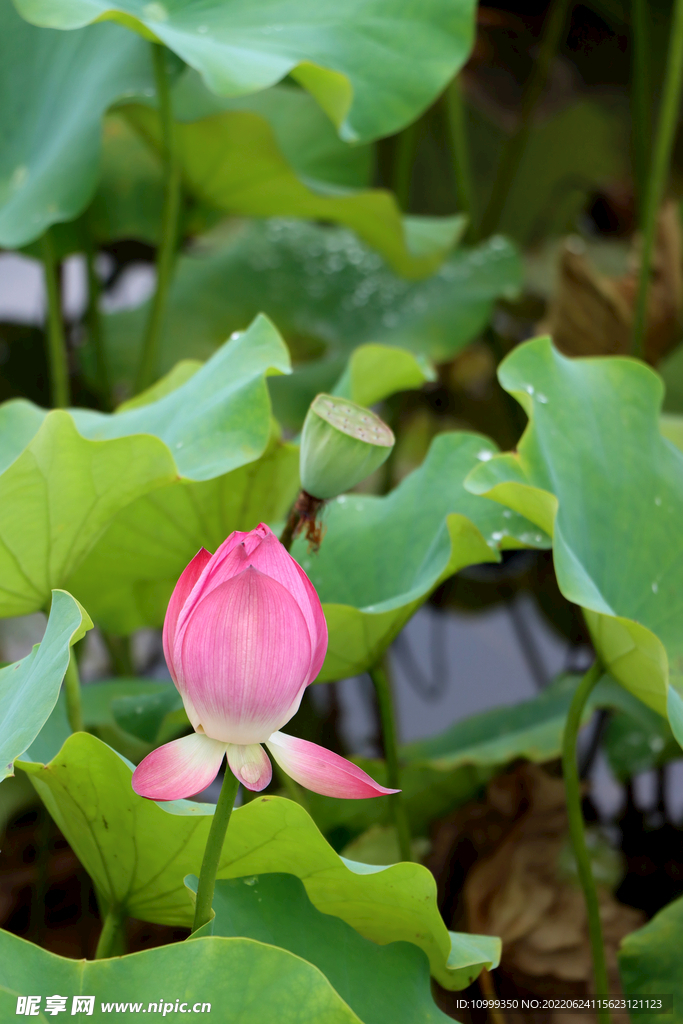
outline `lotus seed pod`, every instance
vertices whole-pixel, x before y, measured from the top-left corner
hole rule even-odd
[[[344,398],[321,394],[312,401],[303,427],[300,452],[300,476],[303,490],[316,498],[329,499],[346,492],[374,472],[387,459],[395,441],[392,431],[381,419],[369,410]]]

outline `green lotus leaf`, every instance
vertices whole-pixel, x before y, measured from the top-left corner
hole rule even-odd
[[[683,508],[683,454],[661,435],[658,424],[663,390],[660,378],[645,365],[626,358],[568,359],[554,349],[549,339],[541,338],[519,347],[502,363],[498,373],[503,387],[517,398],[530,418],[516,453],[498,456],[471,473],[467,489],[506,504],[553,534],[555,569],[563,596],[582,607],[595,647],[610,674],[652,709],[663,715],[669,710],[672,727],[679,741],[683,738],[683,701],[676,687],[683,686],[683,634],[679,628],[683,590],[683,557],[676,541]]]
[[[272,130],[277,146],[285,160],[300,179],[345,188],[362,188],[370,185],[374,162],[374,151],[371,145],[349,145],[341,141],[329,119],[309,94],[296,86],[283,84],[250,95],[231,98],[220,97],[208,90],[198,73],[188,68],[173,87],[172,98],[174,120],[183,123],[194,122],[226,112],[247,111],[265,120]],[[151,102],[144,100],[145,106],[154,107]]]
[[[680,969],[680,950],[683,937],[683,898],[679,898],[667,906],[642,928],[629,934],[623,939],[618,956],[619,971],[624,993],[627,998],[646,998],[651,995],[673,995],[673,1016],[667,1017],[674,1022],[680,1021],[683,1002],[683,975]],[[662,1011],[639,1009],[636,1014],[643,1024],[654,1024],[662,1021]]]
[[[288,373],[290,369],[289,353],[273,324],[264,316],[257,316],[247,330],[235,335],[199,370],[187,378],[185,382],[144,405],[133,404],[112,415],[83,409],[73,410],[72,415],[81,435],[96,440],[119,438],[141,433],[153,434],[163,440],[173,454],[180,477],[196,481],[209,480],[258,458],[265,450],[271,431],[269,397],[265,378],[274,373]]]
[[[269,448],[259,459],[214,479],[199,482],[179,481],[148,494],[127,506],[114,520],[71,579],[69,585],[89,610],[98,624],[117,635],[127,635],[143,626],[161,626],[172,591],[182,571],[202,546],[213,552],[232,530],[251,530],[262,521],[277,523],[284,520],[299,490],[298,447],[272,440]]]
[[[71,645],[82,637],[93,625],[82,607],[66,591],[54,590],[44,639],[24,659],[0,669],[0,781],[13,774],[14,761],[26,751],[44,726],[57,702],[62,682],[69,662]]]
[[[387,1020],[400,1024],[446,1024],[450,1019],[436,1007],[430,990],[429,964],[423,951],[411,943],[392,943],[380,946],[364,938],[338,917],[321,913],[312,904],[300,879],[290,874],[263,874],[217,882],[213,902],[215,917],[205,928],[208,935],[247,938],[288,950],[319,969],[337,992],[365,1024],[386,1024]],[[192,877],[186,883],[192,892],[196,893],[197,879]]]
[[[399,277],[349,230],[282,220],[256,221],[233,232],[226,241],[179,259],[169,301],[169,310],[159,368],[164,373],[183,358],[207,359],[230,330],[240,329],[262,310],[274,320],[294,353],[303,349],[301,357],[346,355],[361,343],[377,343],[400,347],[440,362],[448,360],[476,337],[489,320],[496,299],[514,295],[522,282],[519,256],[511,244],[498,236],[473,249],[459,249],[450,256],[433,276],[423,282],[409,282]],[[104,318],[109,361],[116,381],[129,380],[137,363],[139,347],[148,310],[148,304]],[[331,389],[344,367],[345,360],[328,368],[321,362],[322,379],[307,386],[305,407],[317,391]],[[285,382],[273,379],[270,388],[278,393]],[[286,391],[296,386],[297,373],[285,383]]]
[[[306,542],[299,537],[291,550],[311,579],[323,603],[329,631],[328,653],[318,681],[343,678],[363,672],[376,663],[398,632],[441,581],[468,565],[500,559],[500,548],[548,545],[547,537],[522,517],[466,492],[462,480],[478,462],[492,458],[496,450],[493,442],[478,435],[452,432],[439,435],[432,444],[424,463],[385,497],[347,494],[327,504],[323,519],[327,531],[319,553],[308,552]]]
[[[402,217],[396,198],[390,191],[375,189],[354,189],[313,179],[305,165],[301,172],[286,159],[274,129],[265,116],[250,109],[234,109],[189,123],[175,123],[175,138],[186,187],[200,202],[232,215],[262,217],[291,216],[339,223],[353,229],[358,236],[382,254],[395,271],[406,277],[424,277],[436,270],[462,233],[465,223],[462,216],[435,218]],[[159,118],[155,109],[141,105],[127,108],[127,119],[156,147],[162,144]]]
[[[3,142],[0,152],[0,246],[17,248],[39,237],[52,224],[71,220],[84,210],[96,189],[101,143],[101,119],[108,107],[122,98],[140,96],[153,90],[153,77],[148,48],[140,38],[115,25],[97,25],[70,34],[32,26],[21,19],[11,3],[6,0],[0,6],[0,131]]]
[[[190,0],[179,0],[169,7],[163,3],[126,0],[113,4],[108,0],[16,0],[19,11],[28,21],[53,28],[74,29],[104,17],[115,19],[153,39],[161,41],[192,67],[198,69],[211,91],[224,96],[237,96],[265,89],[291,73],[319,102],[346,141],[358,142],[393,133],[417,117],[438,96],[469,55],[473,40],[475,4],[470,0],[425,0],[419,7],[404,0],[359,0],[341,5],[325,0],[254,2],[250,0],[210,0],[198,6]]]
[[[182,477],[201,482],[257,459],[266,447],[270,432],[270,404],[265,377],[269,371],[288,372],[288,352],[272,325],[262,316],[244,333],[221,348],[207,364],[182,386],[152,403],[110,415],[84,410],[48,412],[20,399],[0,405],[0,616],[23,615],[44,607],[52,589],[64,585],[119,511],[141,496]]]
[[[377,344],[363,344],[352,351],[343,374],[332,390],[332,394],[348,398],[360,405],[369,407],[400,391],[419,389],[425,382],[436,380],[436,372],[430,362],[424,357],[396,347]]]
[[[172,590],[182,570],[201,546],[214,551],[232,530],[251,530],[263,520],[273,525],[283,521],[299,490],[299,453],[296,445],[284,444],[273,436],[266,452],[256,461],[208,482],[177,481],[131,503],[117,516],[69,581],[69,586],[101,626],[114,633],[126,635],[143,626],[161,626]],[[426,361],[403,350],[370,345],[358,347],[349,361],[349,369],[336,390],[357,393],[366,404],[378,401],[400,388],[416,387],[433,373]],[[121,408],[134,408],[165,395],[194,375],[202,364],[187,360],[180,364],[156,385]]]
[[[125,914],[153,922],[181,925],[191,924],[192,906],[182,880],[188,874],[198,874],[214,807],[182,800],[162,805],[137,796],[131,788],[131,768],[113,749],[87,733],[76,733],[67,740],[58,755],[47,765],[29,762],[20,763],[107,905],[119,906]],[[304,809],[290,800],[263,796],[234,811],[218,874],[223,878],[282,871],[300,877],[313,904],[324,913],[340,917],[366,937],[381,944],[407,940],[421,947],[429,958],[432,973],[445,987],[461,987],[465,965],[460,954],[452,969],[449,960],[453,944],[437,909],[435,879],[423,866],[408,862],[380,870],[344,862],[328,845]],[[485,958],[475,959],[476,936],[471,936],[472,964],[482,964]],[[495,950],[495,939],[486,948]]]
[[[317,968],[286,950],[245,938],[204,937],[185,943],[177,943],[129,955],[91,961],[63,958],[5,931],[0,931],[0,1018],[15,1020],[18,996],[29,994],[40,995],[41,1021],[54,1018],[44,1016],[45,996],[66,995],[66,1014],[72,1011],[74,996],[94,996],[93,1021],[121,1019],[142,1024],[153,1014],[179,1012],[212,1014],[214,1018],[246,1024],[261,1024],[265,1019],[293,1024],[316,1020],[330,1024],[364,1024],[336,992]]]

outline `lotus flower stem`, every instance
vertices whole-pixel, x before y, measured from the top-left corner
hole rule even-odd
[[[397,733],[391,685],[386,657],[369,672],[375,689],[379,707],[385,760],[387,768],[387,782],[390,789],[400,790],[400,772],[398,754]],[[401,792],[397,792],[390,801],[402,861],[412,861],[410,826]]]
[[[239,785],[239,781],[227,766],[208,836],[200,872],[196,899],[194,920],[192,929],[193,933],[211,919],[212,905],[217,871],[223,846]]]
[[[163,45],[152,43],[152,53],[162,135],[162,149],[165,183],[161,238],[157,254],[157,283],[147,323],[136,381],[136,393],[152,384],[157,368],[158,352],[162,333],[176,253],[181,192],[181,171],[176,142],[169,82]]]
[[[674,139],[677,128],[683,81],[683,0],[676,0],[673,13],[664,83],[658,121],[641,218],[642,241],[641,260],[633,329],[632,354],[641,358],[644,350],[647,323],[647,304],[652,260],[657,224],[657,218],[668,176]]]
[[[95,959],[102,959],[122,954],[125,950],[125,939],[123,929],[125,919],[119,906],[112,906],[108,910],[104,919],[103,926],[95,952]]]
[[[586,844],[581,795],[581,786],[577,763],[577,741],[583,713],[588,697],[602,676],[603,668],[597,658],[593,665],[583,677],[574,695],[570,706],[564,731],[562,758],[570,836],[579,877],[585,900],[593,962],[596,996],[606,997],[610,994],[604,949],[597,891]],[[610,1011],[605,1008],[598,1011],[598,1017],[601,1024],[610,1024]]]
[[[62,313],[57,263],[52,235],[49,229],[43,235],[41,242],[47,301],[47,323],[46,328],[51,400],[53,406],[57,408],[66,408],[71,401],[66,341]]]
[[[84,731],[84,723],[82,710],[80,678],[75,654],[72,648],[70,655],[70,660],[64,678],[64,688],[66,703],[67,716],[72,732]]]

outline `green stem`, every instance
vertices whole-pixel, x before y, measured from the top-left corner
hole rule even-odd
[[[225,775],[209,832],[200,872],[196,899],[194,920],[192,931],[196,931],[211,919],[212,905],[216,876],[226,834],[239,786],[239,782],[226,765]]]
[[[84,731],[84,723],[82,711],[80,681],[78,667],[73,648],[70,653],[70,660],[64,678],[64,687],[66,702],[67,716],[72,732]]]
[[[176,253],[180,205],[181,183],[180,163],[177,151],[169,82],[163,45],[152,43],[152,51],[160,119],[165,183],[164,201],[162,214],[161,237],[157,255],[157,283],[147,324],[136,382],[136,393],[142,390],[153,382],[157,366],[159,350]]]
[[[632,0],[631,32],[630,39],[632,54],[631,79],[631,99],[633,135],[632,146],[635,180],[639,215],[642,216],[649,155],[651,143],[651,128],[650,111],[651,107],[650,38],[648,8],[648,0]]]
[[[85,316],[89,342],[94,353],[96,373],[99,395],[105,409],[109,410],[112,406],[111,385],[99,306],[99,301],[101,290],[100,281],[95,268],[95,253],[90,243],[86,253],[86,260],[88,287],[88,303]]]
[[[633,328],[632,354],[638,357],[643,356],[647,319],[647,304],[652,255],[654,246],[658,214],[667,180],[677,124],[683,78],[683,0],[675,0],[661,103],[641,222],[642,238],[641,262]]]
[[[561,42],[567,19],[569,0],[552,0],[543,29],[543,34],[538,54],[523,92],[519,120],[516,129],[504,145],[490,198],[481,223],[480,234],[485,238],[497,229],[532,127],[533,114],[546,86],[551,63]]]
[[[123,950],[123,928],[125,920],[120,907],[110,907],[105,917],[95,953],[95,959],[102,959],[121,954]]]
[[[400,789],[400,772],[398,754],[397,734],[391,686],[386,659],[379,663],[369,672],[376,691],[380,714],[384,752],[387,769],[387,784],[389,788]],[[412,861],[410,826],[401,792],[390,797],[390,803],[397,833],[401,860]]]
[[[588,698],[604,672],[598,659],[583,677],[572,699],[564,729],[562,759],[570,837],[577,866],[579,880],[584,893],[592,952],[596,995],[604,997],[609,996],[609,984],[606,966],[597,892],[586,842],[582,806],[581,786],[577,763],[577,741],[584,709]],[[598,1011],[598,1017],[601,1024],[610,1024],[610,1011],[605,1008]]]
[[[70,389],[67,352],[62,313],[58,268],[52,235],[49,229],[44,233],[41,242],[48,308],[46,335],[50,381],[51,402],[53,406],[59,408],[69,407],[70,401]]]
[[[408,211],[410,199],[414,159],[417,146],[417,122],[413,122],[404,129],[396,138],[393,173],[393,189],[401,209],[404,213]]]
[[[462,95],[460,79],[456,77],[451,83],[444,94],[456,191],[458,211],[468,216],[469,224],[467,235],[472,242],[478,239],[469,143],[466,122],[466,113]]]

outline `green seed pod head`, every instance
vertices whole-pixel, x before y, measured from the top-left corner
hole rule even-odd
[[[312,402],[305,420],[301,439],[300,458],[300,471],[302,488],[315,498],[328,499],[346,492],[374,472],[387,458],[395,442],[391,429],[371,411],[345,398],[320,394]]]

